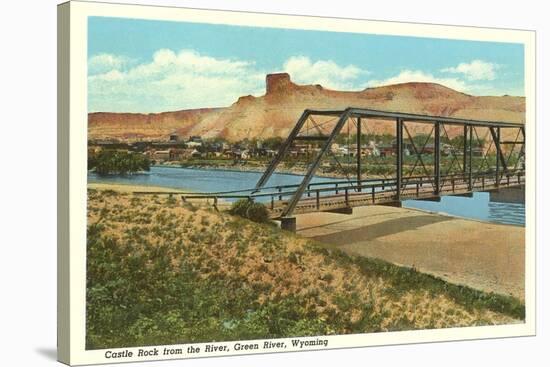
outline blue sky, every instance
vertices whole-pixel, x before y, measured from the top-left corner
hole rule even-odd
[[[412,81],[435,82],[466,93],[476,95],[524,95],[524,62],[522,44],[464,41],[409,37],[250,27],[116,18],[90,17],[88,21],[88,51],[89,111],[136,112],[157,112],[191,108],[228,106],[242,95],[262,95],[265,90],[265,74],[285,71],[290,73],[292,80],[300,84],[320,84],[328,88],[340,90],[361,90],[368,87]]]

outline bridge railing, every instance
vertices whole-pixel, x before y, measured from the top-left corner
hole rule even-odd
[[[371,195],[374,203],[376,195],[391,194],[397,194],[397,180],[394,178],[386,178],[384,179],[374,179],[359,181],[327,182],[310,184],[304,193],[302,200],[315,199],[318,203],[324,197],[335,195],[343,195],[346,201],[353,195]],[[440,192],[453,192],[459,189],[466,190],[479,189],[484,189],[489,186],[494,187],[496,182],[495,172],[492,169],[484,172],[478,172],[472,175],[470,181],[470,175],[462,173],[443,175],[444,180],[440,188]],[[421,192],[425,193],[424,186],[429,185],[434,186],[436,181],[433,177],[419,176],[413,176],[404,179],[401,188],[401,193],[407,196],[419,196]],[[278,202],[284,202],[286,198],[293,196],[295,194],[294,185],[287,185],[285,189],[281,186],[279,190],[275,192],[263,192],[250,195],[250,200],[266,198],[269,198],[271,208],[273,209]],[[505,180],[502,185],[518,184],[523,182],[524,175],[523,171],[504,173],[500,180]]]
[[[316,206],[320,208],[322,198],[341,195],[346,203],[358,195],[372,197],[372,202],[376,201],[377,196],[398,196],[397,178],[390,177],[388,178],[377,178],[358,181],[351,180],[329,181],[310,183],[302,196],[302,200],[316,200]],[[500,185],[504,186],[523,183],[525,178],[524,170],[502,172],[498,179],[493,169],[481,172],[465,173],[457,173],[441,175],[440,188],[439,193],[453,192],[456,190],[481,191],[487,188],[493,188]],[[264,187],[259,190],[251,189],[204,193],[192,193],[176,192],[163,194],[181,194],[183,200],[190,199],[214,199],[214,205],[220,199],[241,199],[256,200],[264,202],[272,209],[282,204],[296,193],[297,184]],[[431,176],[411,176],[402,178],[402,184],[399,189],[402,197],[407,198],[428,194],[425,185],[435,188],[436,182],[435,178]]]

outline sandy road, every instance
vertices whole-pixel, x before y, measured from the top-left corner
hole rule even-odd
[[[380,206],[356,207],[352,215],[328,213],[312,213],[297,216],[297,233],[341,249],[349,253],[378,258],[401,265],[415,267],[420,271],[435,275],[453,283],[466,285],[477,289],[515,296],[524,300],[525,266],[525,228],[521,227],[487,223],[457,218],[410,209]]]

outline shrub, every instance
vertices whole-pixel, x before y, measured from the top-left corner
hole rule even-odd
[[[248,208],[250,205],[250,201],[247,199],[240,199],[232,204],[230,211],[229,210],[230,214],[235,215],[242,216],[240,217],[246,218]]]
[[[237,215],[255,222],[261,223],[265,223],[269,221],[267,208],[263,204],[254,202],[247,199],[240,199],[232,204],[232,206],[229,212],[233,215]]]
[[[263,204],[259,203],[251,203],[248,208],[246,214],[247,218],[255,222],[263,223],[268,221],[268,213],[267,209]]]
[[[141,154],[110,150],[105,150],[95,154],[90,154],[88,158],[88,169],[93,170],[100,175],[115,174],[124,174],[150,170],[150,162],[148,158]]]
[[[177,202],[175,198],[171,193],[166,200],[166,204],[169,206],[174,206]]]

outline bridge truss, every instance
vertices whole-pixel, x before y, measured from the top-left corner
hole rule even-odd
[[[293,215],[301,202],[306,203],[314,193],[315,199],[310,206],[318,211],[322,210],[320,197],[325,190],[345,198],[342,205],[335,205],[336,210],[351,206],[350,192],[354,193],[358,201],[366,196],[366,190],[372,195],[372,203],[376,202],[375,196],[386,198],[381,202],[399,202],[405,198],[432,198],[447,194],[461,194],[505,186],[524,184],[525,136],[524,124],[475,120],[374,110],[350,107],[342,110],[305,110],[257,183],[250,197],[271,196],[272,216],[280,219],[284,222],[293,219]],[[390,152],[394,158],[394,177],[365,178],[362,163],[364,130],[369,124],[392,123],[395,136]],[[344,182],[327,184],[310,182],[317,172],[323,158],[332,154],[331,148],[346,125],[355,130],[355,177]],[[266,184],[295,142],[306,142],[319,144],[300,184],[277,188],[279,192],[261,193],[267,189]],[[274,200],[277,195],[281,204],[276,207]],[[442,152],[445,157],[446,164],[442,164]],[[283,195],[289,198],[283,201]],[[422,134],[414,133],[420,130]]]

